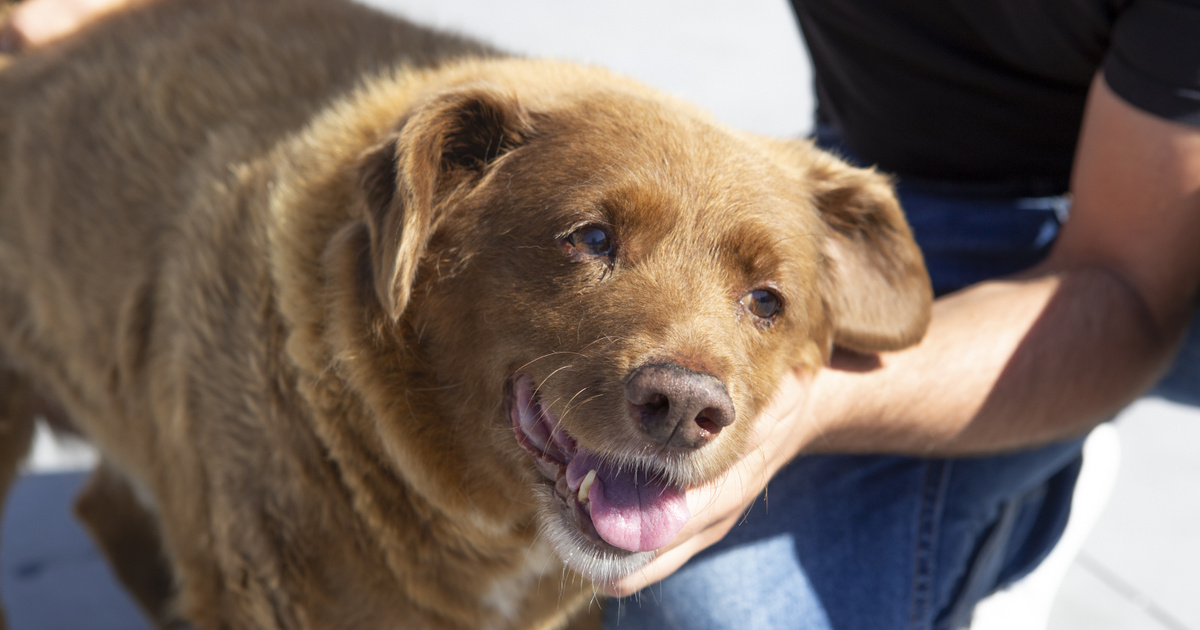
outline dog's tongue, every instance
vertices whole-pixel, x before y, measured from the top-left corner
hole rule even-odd
[[[670,486],[657,479],[646,479],[649,475],[644,471],[620,469],[607,463],[584,449],[580,449],[567,467],[568,486],[576,491],[590,470],[596,470],[596,477],[588,493],[591,520],[599,536],[613,546],[632,551],[651,551],[662,547],[670,542],[690,517],[683,490]]]

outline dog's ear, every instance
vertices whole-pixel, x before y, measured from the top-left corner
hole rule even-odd
[[[868,353],[896,350],[915,344],[924,336],[931,314],[932,289],[921,253],[915,242],[888,179],[874,170],[853,167],[830,155],[814,151],[816,155],[810,172],[815,201],[827,228],[824,247],[825,263],[823,291],[833,319],[834,344],[854,351]]]
[[[529,133],[528,117],[512,95],[487,86],[467,86],[440,93],[418,105],[405,118],[400,130],[365,153],[360,162],[360,184],[366,204],[364,220],[369,229],[371,258],[375,292],[385,311],[395,321],[401,317],[408,302],[419,262],[437,225],[445,198],[456,189],[477,183],[497,159],[523,142]]]

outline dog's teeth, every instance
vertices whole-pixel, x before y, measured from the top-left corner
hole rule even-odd
[[[588,472],[580,486],[577,499],[580,503],[584,503],[588,501],[588,495],[590,488],[595,480],[596,476],[596,470],[593,469]]]

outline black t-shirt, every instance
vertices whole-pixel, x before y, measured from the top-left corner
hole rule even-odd
[[[1159,117],[1200,126],[1200,0],[791,0],[814,62],[819,122],[835,125],[850,153],[885,170],[918,179],[988,181],[1065,179],[1069,174],[1087,92],[1097,70],[1102,68],[1108,85],[1124,100]]]

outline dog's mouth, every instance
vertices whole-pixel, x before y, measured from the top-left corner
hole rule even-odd
[[[609,551],[642,552],[660,549],[672,540],[690,517],[684,490],[666,481],[661,472],[652,470],[643,464],[625,464],[582,447],[560,426],[559,419],[541,404],[531,378],[522,374],[509,381],[508,411],[518,443],[531,455],[537,468],[551,485],[567,516],[584,536],[601,548]]]

